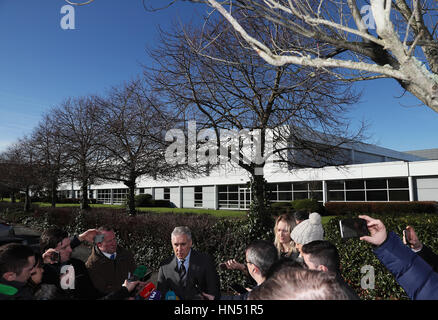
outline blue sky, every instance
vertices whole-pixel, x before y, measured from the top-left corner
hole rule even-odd
[[[75,7],[75,30],[63,30],[59,24],[62,18],[61,9],[67,3],[63,0],[38,1],[32,0],[0,0],[0,151],[19,138],[31,132],[43,115],[49,108],[58,104],[68,97],[76,97],[91,94],[103,94],[109,87],[130,79],[141,73],[141,64],[149,64],[145,50],[146,46],[153,46],[157,39],[157,26],[165,28],[175,19],[182,22],[195,19],[204,12],[202,6],[185,3],[180,3],[165,10],[152,13],[144,10],[141,0],[96,0],[90,5]],[[386,79],[355,84],[363,93],[362,102],[357,105],[352,115],[357,120],[366,119],[370,125],[368,132],[371,137],[370,143],[400,151],[418,149],[438,148],[437,134],[438,114],[423,105],[414,97],[407,92],[401,99],[403,91],[394,80]]]

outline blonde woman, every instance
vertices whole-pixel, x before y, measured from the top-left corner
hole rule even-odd
[[[283,214],[276,218],[274,229],[274,233],[275,237],[274,244],[278,252],[279,258],[288,258],[295,259],[299,256],[299,252],[296,248],[295,243],[290,236],[292,231],[296,224],[294,217],[286,214]],[[247,273],[246,265],[238,262],[234,259],[232,259],[220,264],[223,269],[240,270]]]
[[[296,224],[294,217],[286,214],[281,214],[283,215],[278,216],[275,222],[274,231],[275,238],[274,243],[275,247],[277,248],[280,259],[285,257],[295,259],[299,254],[296,249],[295,242],[291,239],[290,235]]]

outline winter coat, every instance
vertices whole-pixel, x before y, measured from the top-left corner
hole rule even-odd
[[[108,258],[95,246],[94,246],[90,255],[85,265],[86,265],[89,274],[95,288],[101,292],[106,294],[114,291],[120,289],[124,282],[128,277],[128,273],[133,273],[137,267],[132,253],[120,247],[117,248],[117,254],[114,260]]]
[[[394,276],[396,280],[405,291],[410,298],[414,300],[434,300],[438,299],[438,273],[434,272],[431,266],[404,244],[398,236],[393,232],[389,232],[386,241],[378,247],[373,250],[377,257],[382,263]]]
[[[7,281],[3,279],[0,279],[0,300],[34,300],[34,297],[31,288],[26,285],[27,284],[15,281]]]

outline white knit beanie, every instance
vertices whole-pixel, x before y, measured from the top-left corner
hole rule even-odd
[[[323,240],[324,235],[324,231],[321,222],[321,216],[316,212],[314,212],[309,215],[309,218],[305,220],[300,223],[292,230],[291,235],[292,240],[297,243],[304,245],[313,241],[319,240]]]

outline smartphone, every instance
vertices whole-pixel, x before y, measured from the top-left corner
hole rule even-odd
[[[403,229],[403,234],[406,241],[406,244],[409,245],[410,245],[409,239],[408,237],[408,233],[406,229],[404,231]]]
[[[51,257],[50,259],[54,262],[59,263],[59,259],[60,259],[59,253],[55,251],[56,252],[52,252]]]
[[[244,294],[248,292],[243,286],[237,283],[234,283],[230,285],[230,288],[234,290],[235,291],[240,294]]]
[[[104,234],[99,234],[94,237],[94,242],[95,244],[103,242],[104,238]]]
[[[226,271],[224,270],[228,270],[228,268],[225,263],[220,263],[219,265],[220,269]]]
[[[349,219],[344,219],[339,221],[341,236],[341,238],[345,239],[350,238],[359,238],[363,236],[368,236],[370,235],[368,229],[366,220],[359,218],[347,218]]]

